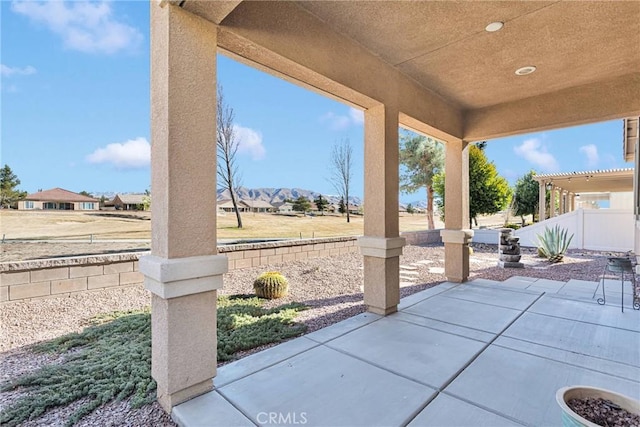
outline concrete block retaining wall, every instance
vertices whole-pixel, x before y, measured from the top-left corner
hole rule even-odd
[[[141,284],[144,276],[138,270],[138,259],[149,252],[110,254],[0,263],[0,303],[42,298],[67,296],[74,293],[113,287],[121,287]],[[219,253],[228,256],[230,270],[328,256],[357,252],[356,237],[339,237],[331,238],[279,241],[222,246],[218,248]]]

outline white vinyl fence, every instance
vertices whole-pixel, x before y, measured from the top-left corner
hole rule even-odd
[[[629,210],[607,209],[578,209],[572,212],[531,225],[516,231],[515,235],[520,237],[521,246],[537,247],[537,235],[544,232],[545,227],[553,227],[557,225],[568,230],[569,235],[574,234],[570,247],[574,249],[581,249],[624,252],[632,250],[634,246],[635,221],[633,211]]]

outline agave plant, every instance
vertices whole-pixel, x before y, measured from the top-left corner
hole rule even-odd
[[[538,241],[538,252],[548,259],[549,262],[554,263],[562,261],[565,253],[569,246],[574,235],[568,236],[568,231],[559,227],[557,224],[554,228],[545,227],[544,235],[537,235]]]

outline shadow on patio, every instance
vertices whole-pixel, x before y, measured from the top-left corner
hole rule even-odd
[[[575,280],[565,282],[513,276],[502,283],[481,279],[460,286],[447,282],[402,299],[398,313],[384,317],[365,313],[219,368],[213,391],[175,407],[172,416],[182,426],[274,425],[363,426],[442,425],[560,425],[560,410],[555,401],[555,391],[562,386],[580,384],[604,387],[637,398],[640,394],[640,312],[629,309],[621,314],[619,286],[607,286],[607,305],[599,306],[593,297],[598,290],[598,283]]]

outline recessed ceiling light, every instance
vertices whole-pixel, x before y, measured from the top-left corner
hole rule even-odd
[[[515,74],[521,76],[530,74],[537,70],[535,66],[526,66],[521,68],[520,68],[515,71]]]
[[[488,32],[494,32],[499,30],[503,28],[504,24],[505,23],[498,21],[494,21],[496,22],[492,22],[485,27],[485,30]]]

